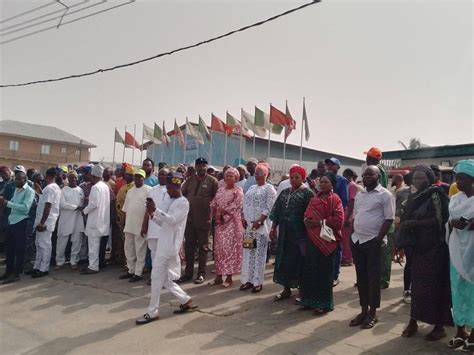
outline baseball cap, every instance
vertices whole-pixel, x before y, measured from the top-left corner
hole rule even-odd
[[[24,166],[22,165],[16,165],[13,170],[15,174],[17,172],[22,172],[26,174],[26,170]]]
[[[363,153],[367,155],[368,156],[377,159],[381,159],[382,157],[382,152],[379,148],[375,147],[372,147],[367,151]]]
[[[195,165],[204,164],[208,164],[208,162],[205,158],[201,157],[197,158],[195,161]]]
[[[134,174],[135,175],[139,175],[145,178],[146,176],[146,174],[144,170],[142,169],[135,169]]]
[[[339,168],[341,165],[340,160],[334,157],[333,157],[329,159],[325,159],[325,164],[327,164],[331,163],[338,166]]]

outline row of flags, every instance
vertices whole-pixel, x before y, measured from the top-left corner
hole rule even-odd
[[[284,137],[285,143],[287,139],[296,128],[296,122],[293,118],[286,103],[285,113],[271,105],[269,114],[255,106],[254,116],[241,108],[241,120],[239,120],[227,112],[225,122],[212,113],[210,130],[223,133],[228,136],[237,135],[250,139],[255,136],[263,138],[271,134],[280,135],[284,130]],[[143,128],[142,143],[140,144],[130,132],[126,131],[123,138],[116,128],[114,143],[122,144],[127,148],[138,149],[141,151],[145,150],[152,144],[164,144],[169,145],[171,136],[176,136],[181,146],[185,146],[185,138],[175,119],[173,130],[167,133],[164,120],[161,126],[155,123],[153,128],[144,124]],[[197,125],[190,124],[187,118],[185,127],[187,135],[194,137],[198,144],[204,144],[206,139],[211,141],[211,134],[204,120],[199,115],[199,121]],[[304,100],[302,117],[303,127],[306,142],[310,139],[309,125]]]

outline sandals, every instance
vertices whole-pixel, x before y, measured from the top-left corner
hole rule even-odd
[[[469,352],[470,353],[474,352],[474,343],[471,343],[467,340],[465,340],[463,347],[462,346],[461,351],[465,352]]]
[[[356,318],[355,318],[351,320],[349,325],[350,327],[354,327],[359,326],[364,323],[364,322],[368,315],[360,313],[362,314],[357,315]]]
[[[274,302],[278,302],[291,297],[291,292],[287,293],[286,294],[284,290],[283,292],[282,292],[274,297]]]
[[[181,304],[179,307],[179,309],[174,311],[173,313],[176,314],[183,314],[189,311],[190,311],[194,310],[198,308],[198,306],[195,306],[191,304]]]
[[[363,323],[360,328],[363,329],[372,329],[378,322],[378,318],[376,317],[371,317],[369,316]]]
[[[211,286],[222,285],[223,283],[222,279],[220,282],[216,282],[215,280],[212,281],[211,281],[206,285]]]
[[[435,341],[439,340],[443,338],[447,335],[444,329],[433,329],[432,331],[425,336],[425,340],[430,341]]]
[[[230,288],[228,287],[232,286],[233,282],[226,282],[228,281],[224,282],[220,285],[224,288]]]
[[[329,310],[323,309],[317,308],[319,309],[315,309],[313,313],[314,313],[315,316],[323,316],[327,314],[328,312],[329,314]]]
[[[263,287],[262,285],[258,285],[260,286],[256,286],[252,287],[252,291],[250,292],[254,293],[258,293],[262,291]]]
[[[459,337],[454,337],[449,340],[448,345],[449,348],[454,349],[458,348],[464,345],[467,340],[467,339]]]
[[[292,303],[295,305],[300,305],[301,301],[301,298],[300,297],[296,297],[294,302]]]
[[[239,288],[240,291],[243,291],[253,288],[253,285],[251,283],[247,282],[247,283],[241,285]]]

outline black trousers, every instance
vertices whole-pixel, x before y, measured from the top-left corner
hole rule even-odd
[[[106,267],[106,249],[108,241],[108,236],[102,236],[100,241],[99,258],[99,268],[103,268]]]
[[[21,274],[23,271],[25,252],[26,238],[27,218],[17,223],[7,226],[6,243],[6,273],[9,274],[15,273],[16,274]]]
[[[412,276],[411,276],[413,257],[413,249],[410,247],[408,247],[404,249],[406,262],[404,270],[404,291],[408,291],[411,290],[411,286]]]
[[[380,297],[381,293],[380,289],[381,277],[381,240],[374,239],[361,244],[351,242],[352,255],[356,270],[357,284],[360,301],[360,305],[363,307],[380,308]]]
[[[209,249],[208,245],[209,241],[210,228],[199,228],[201,229],[194,228],[191,224],[187,224],[185,232],[185,257],[186,263],[185,270],[184,274],[189,277],[193,277],[194,271],[194,264],[196,249],[198,250],[198,275],[205,275],[206,272],[207,256]]]

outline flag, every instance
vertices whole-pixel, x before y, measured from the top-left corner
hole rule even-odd
[[[169,146],[170,140],[170,139],[166,130],[165,126],[165,122],[163,119],[163,124],[162,135],[161,139],[164,144],[165,142],[167,146]]]
[[[114,143],[117,143],[124,144],[124,140],[116,128],[115,131]]]
[[[154,145],[153,141],[147,141],[149,142],[144,142],[143,144],[138,146],[137,148],[141,151],[147,150],[149,146],[150,147],[153,143]]]
[[[209,131],[207,126],[204,121],[201,117],[200,115],[199,118],[199,129],[201,133],[201,135],[206,137],[210,142],[211,139],[211,135]]]
[[[125,132],[125,136],[124,145],[128,148],[140,148],[140,144],[136,141],[132,134],[128,132]]]
[[[226,124],[216,116],[213,114],[211,114],[211,130],[220,132],[224,133],[228,133],[227,132]]]
[[[307,115],[306,112],[305,103],[303,100],[303,120],[305,135],[305,140],[308,141],[310,137],[309,126]]]
[[[274,124],[277,124],[282,126],[286,126],[287,124],[287,118],[285,114],[281,111],[275,108],[274,106],[270,105],[270,122]]]
[[[255,107],[255,126],[269,130],[271,129],[271,132],[278,135],[282,133],[283,129],[283,125],[271,124],[270,121],[270,117],[268,114],[261,110],[257,107]]]
[[[160,127],[155,123],[154,122],[153,138],[153,142],[156,144],[162,144],[163,142],[163,133]]]
[[[234,134],[239,135],[241,135],[247,138],[252,138],[252,136],[247,129],[247,131],[243,130],[242,132],[242,126],[240,121],[227,112],[226,117],[226,123],[227,127],[228,135]]]
[[[296,122],[292,117],[287,104],[286,105],[286,114],[285,112],[287,122],[285,126],[285,141],[296,127]]]
[[[153,142],[154,140],[154,133],[153,129],[149,127],[144,124],[143,125],[143,138],[144,140],[148,140]]]
[[[260,137],[266,137],[266,132],[267,132],[266,128],[257,126],[255,124],[255,120],[254,116],[253,116],[245,111],[245,110],[241,109],[241,113],[242,125],[244,132],[247,130],[252,132],[256,135]]]
[[[195,138],[198,144],[204,144],[204,137],[203,137],[198,129],[188,122],[188,120],[186,117],[186,134],[187,134]]]
[[[176,120],[175,118],[174,126],[174,130],[169,134],[172,136],[176,136],[179,140],[179,144],[182,146],[184,146],[184,136],[181,130],[177,124]]]

